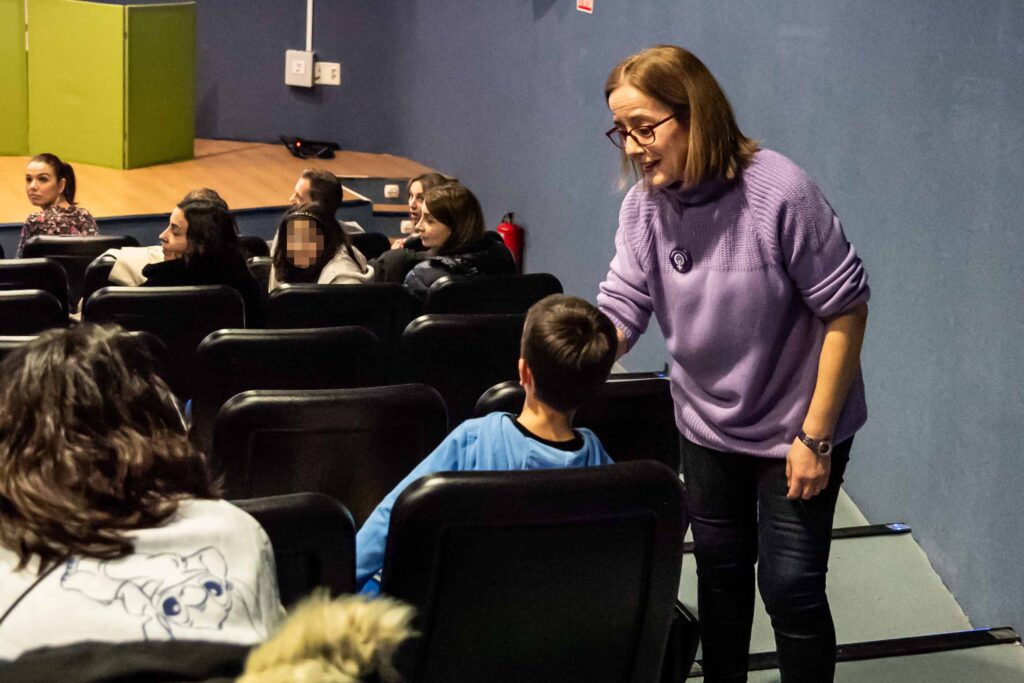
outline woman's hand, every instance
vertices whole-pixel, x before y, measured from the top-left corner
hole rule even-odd
[[[807,500],[819,494],[827,486],[831,467],[831,458],[821,458],[798,439],[794,439],[786,458],[786,471],[788,487],[787,498]]]

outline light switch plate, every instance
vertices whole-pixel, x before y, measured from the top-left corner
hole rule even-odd
[[[304,87],[312,87],[314,75],[314,52],[310,52],[298,50],[286,50],[285,84],[290,85]]]

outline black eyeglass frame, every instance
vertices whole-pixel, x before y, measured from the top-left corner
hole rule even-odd
[[[625,131],[616,126],[605,132],[605,136],[611,141],[614,146],[620,149],[624,149],[626,136],[631,137],[640,147],[646,147],[654,143],[656,140],[654,129],[671,120],[679,116],[674,113],[663,119],[652,124],[644,124]],[[646,142],[641,141],[634,133],[642,129],[647,130],[650,140]]]

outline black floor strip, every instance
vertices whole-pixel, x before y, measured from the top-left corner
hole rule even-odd
[[[832,540],[906,534],[911,532],[911,528],[907,525],[902,523],[881,524],[834,528],[832,532]],[[694,549],[694,542],[685,542],[683,548],[684,554],[692,553]]]
[[[996,645],[1019,643],[1021,638],[1011,627],[985,628],[954,632],[919,636],[844,644],[837,647],[837,662],[846,662],[917,655]],[[778,658],[775,652],[750,654],[749,671],[769,670],[778,668]],[[699,659],[694,665],[688,677],[692,678],[703,676]]]

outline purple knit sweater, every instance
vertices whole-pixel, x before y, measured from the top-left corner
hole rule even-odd
[[[738,181],[715,181],[684,189],[673,187],[648,192],[639,183],[630,190],[621,206],[615,254],[596,301],[633,346],[654,313],[667,340],[677,426],[687,439],[713,449],[770,457],[784,457],[804,420],[813,393],[826,321],[867,301],[870,294],[864,265],[844,236],[840,222],[818,187],[790,159],[767,150],[758,152]],[[837,442],[851,437],[867,418],[862,377],[857,372],[833,434]]]

